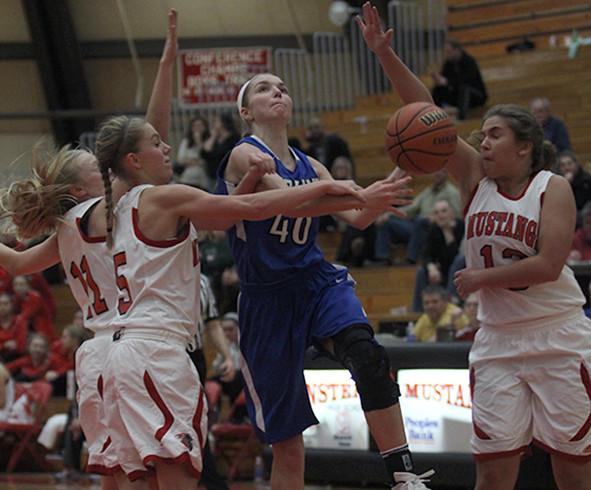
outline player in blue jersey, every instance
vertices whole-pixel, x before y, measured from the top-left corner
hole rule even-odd
[[[303,374],[304,355],[308,346],[314,344],[332,354],[352,373],[371,432],[382,454],[391,484],[395,490],[426,489],[416,474],[406,440],[398,399],[401,392],[390,376],[390,364],[385,350],[375,341],[372,329],[354,290],[354,282],[345,269],[328,263],[315,242],[318,229],[316,215],[334,214],[351,225],[364,229],[382,212],[403,201],[393,198],[362,210],[340,211],[337,198],[322,198],[301,209],[292,218],[281,215],[262,221],[243,221],[230,229],[229,236],[241,282],[240,311],[240,347],[245,360],[243,371],[247,392],[249,414],[260,437],[272,446],[273,458],[271,485],[274,490],[296,490],[304,488],[304,449],[302,431],[318,422],[311,409]],[[249,161],[257,157],[273,160],[277,174],[264,176],[253,190],[305,185],[313,181],[331,179],[330,173],[321,163],[288,145],[287,129],[292,113],[292,101],[283,80],[273,74],[258,74],[244,84],[237,99],[240,115],[250,128],[251,135],[241,140],[221,164],[218,173],[218,192],[230,194],[246,173]],[[378,181],[363,191],[369,195],[384,182],[406,182],[396,171],[384,181]]]

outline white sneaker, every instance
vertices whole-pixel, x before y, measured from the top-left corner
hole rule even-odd
[[[417,475],[413,473],[403,472],[395,472],[394,474],[395,486],[390,490],[429,490],[429,488],[425,486],[423,482],[428,481],[428,478],[434,474],[434,470],[430,470],[420,475]]]

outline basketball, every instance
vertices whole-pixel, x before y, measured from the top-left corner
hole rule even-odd
[[[454,124],[444,110],[430,103],[422,102],[416,102],[404,106],[397,110],[387,123],[386,130],[385,145],[391,160],[404,170],[411,174],[430,174],[441,170],[446,164],[450,156],[455,152],[457,144],[457,132]]]

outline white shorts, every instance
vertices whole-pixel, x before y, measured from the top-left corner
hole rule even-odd
[[[81,426],[87,441],[89,454],[87,472],[109,475],[117,465],[116,454],[113,452],[105,419],[102,395],[102,373],[110,346],[112,342],[112,333],[109,329],[95,334],[94,338],[83,343],[76,351],[76,377],[78,388],[77,397],[79,408],[79,417]]]
[[[186,464],[189,471],[198,479],[202,469],[202,449],[207,436],[207,403],[197,372],[182,344],[162,339],[144,339],[125,334],[122,339],[112,343],[103,374],[105,409],[106,420],[120,467],[132,481],[145,475],[156,461]]]
[[[591,460],[591,321],[580,311],[557,322],[524,328],[484,327],[477,332],[470,354],[473,430],[471,446],[477,460],[521,454],[531,442],[552,453],[579,461]]]

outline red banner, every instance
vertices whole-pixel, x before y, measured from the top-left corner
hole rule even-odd
[[[259,47],[251,48],[236,48],[189,50],[180,50],[179,55],[179,98],[182,105],[187,106],[217,105],[235,102],[240,88],[243,83],[256,74],[270,71],[271,48]]]

